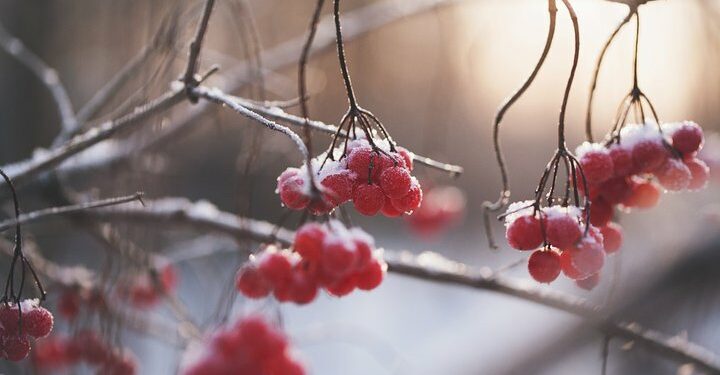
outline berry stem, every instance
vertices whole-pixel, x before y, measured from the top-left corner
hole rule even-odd
[[[558,130],[558,148],[561,150],[566,150],[565,133],[565,120],[568,101],[574,80],[579,60],[580,44],[580,35],[578,18],[569,0],[562,0],[570,15],[572,21],[574,33],[574,50],[573,63],[566,87],[560,112]]]
[[[345,52],[340,15],[340,0],[334,0],[334,19],[336,35],[336,41],[339,63],[346,90],[349,103],[352,112],[358,111],[359,108],[354,91],[351,80]]]

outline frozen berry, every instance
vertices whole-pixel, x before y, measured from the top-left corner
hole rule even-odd
[[[357,252],[354,244],[349,243],[339,240],[334,240],[325,243],[322,261],[323,268],[328,272],[334,275],[339,276],[346,275],[352,271],[356,264],[357,260]]]
[[[371,169],[375,168],[378,153],[373,152],[372,148],[366,147],[359,147],[352,150],[348,155],[347,164],[348,169],[355,173],[360,181],[364,182],[368,182],[370,178]],[[377,173],[373,170],[373,176]]]
[[[382,282],[385,275],[384,264],[377,260],[373,260],[361,271],[357,275],[357,286],[359,289],[368,291],[374,289],[379,286]]]
[[[392,203],[392,199],[386,196],[385,198],[385,202],[381,210],[381,211],[386,217],[390,217],[392,218],[402,216],[403,212],[397,209]]]
[[[605,259],[605,253],[602,246],[602,243],[599,243],[593,239],[585,238],[576,246],[565,251],[570,251],[572,258],[572,263],[575,269],[583,275],[588,276],[598,272],[602,269]]]
[[[305,181],[299,176],[294,176],[278,182],[278,190],[282,203],[287,207],[291,209],[298,210],[304,209],[309,203],[310,199],[305,190]]]
[[[255,265],[246,265],[238,271],[236,282],[236,288],[244,295],[250,298],[262,298],[268,296],[272,289],[271,285],[263,276],[259,271]]]
[[[590,223],[594,226],[600,227],[606,224],[612,219],[613,215],[613,206],[604,199],[602,198],[598,198],[592,201],[590,208]]]
[[[660,190],[651,182],[638,182],[632,184],[630,195],[622,202],[626,207],[645,209],[654,207],[658,202],[660,198]]]
[[[563,274],[569,278],[575,280],[581,279],[583,276],[581,272],[576,269],[572,262],[572,251],[562,251],[560,255],[560,263]]]
[[[586,278],[578,280],[576,280],[576,285],[581,288],[588,291],[592,290],[599,284],[600,280],[600,273],[596,273]]]
[[[353,182],[349,172],[343,172],[329,175],[321,181],[322,186],[326,189],[325,195],[327,200],[333,203],[334,205],[338,205],[350,200],[352,198]]]
[[[623,147],[618,146],[610,147],[609,153],[613,163],[614,177],[624,177],[632,174],[634,170],[634,165],[633,161],[632,154],[629,150]]]
[[[381,188],[374,184],[361,184],[354,189],[353,202],[357,211],[362,214],[368,216],[372,216],[378,213],[382,208],[385,202],[385,196]]]
[[[265,280],[267,280],[272,285],[276,287],[285,283],[290,277],[292,270],[292,265],[287,256],[279,252],[270,252],[268,253],[264,253],[259,257],[258,264],[258,270]]]
[[[622,243],[623,237],[622,227],[615,223],[608,223],[607,225],[600,227],[600,231],[603,237],[603,246],[607,254],[608,253],[613,253],[619,250]]]
[[[528,269],[531,276],[537,281],[541,283],[549,283],[555,280],[559,275],[561,271],[560,258],[559,254],[555,251],[537,250],[530,257],[528,263]]]
[[[632,152],[632,156],[635,168],[641,172],[651,172],[660,167],[667,158],[667,151],[664,146],[659,140],[651,139],[643,140],[634,145]]]
[[[342,297],[347,295],[351,293],[357,286],[357,277],[351,276],[340,279],[333,284],[327,287],[327,291],[332,295],[338,297]]]
[[[699,159],[695,158],[689,158],[684,161],[685,165],[687,166],[691,173],[691,179],[689,184],[687,188],[690,190],[699,190],[704,188],[707,184],[710,174],[710,170],[707,164],[703,161]]]
[[[703,131],[695,122],[684,122],[679,127],[672,135],[672,146],[678,151],[684,154],[689,154],[699,150],[703,141]]]
[[[402,157],[408,170],[412,171],[414,167],[413,162],[413,154],[409,151],[403,147],[397,147],[398,154]]]
[[[415,210],[420,206],[422,202],[423,194],[421,187],[418,183],[413,183],[409,191],[406,195],[401,198],[392,200],[392,204],[399,210],[403,212],[411,212]]]
[[[598,184],[612,177],[614,173],[613,164],[613,160],[607,151],[603,150],[592,150],[585,153],[580,159],[580,165],[582,168],[583,173],[588,183],[593,184]]]
[[[5,338],[4,342],[4,346],[5,358],[10,361],[14,361],[15,362],[20,361],[27,357],[30,351],[30,343],[25,335],[11,334]]]
[[[391,198],[401,198],[407,194],[411,186],[411,175],[407,169],[400,167],[392,167],[384,170],[380,176],[380,186],[386,195]]]
[[[616,177],[605,182],[600,185],[600,195],[609,203],[614,204],[618,204],[624,201],[631,193],[631,185],[627,178],[621,177]]]
[[[563,249],[574,245],[580,238],[582,234],[582,231],[577,219],[569,215],[558,214],[560,215],[550,215],[545,218],[546,229],[546,235],[548,243],[558,248]]]
[[[318,291],[314,278],[302,269],[296,268],[293,273],[290,286],[290,293],[292,301],[298,304],[307,304],[313,301],[317,295]]]
[[[321,224],[315,223],[304,224],[296,233],[294,240],[294,249],[299,255],[305,259],[314,260],[320,259],[322,253],[323,243],[325,236],[325,231]]]
[[[544,241],[540,220],[530,213],[529,215],[520,216],[507,226],[506,235],[509,245],[513,248],[519,250],[532,250],[537,249]]]
[[[41,338],[47,336],[52,330],[54,321],[53,316],[48,310],[42,307],[36,307],[23,314],[23,332],[35,338]]]
[[[690,169],[680,160],[671,158],[666,160],[666,161],[662,167],[655,171],[655,175],[662,186],[669,191],[677,192],[685,189],[689,186],[692,176]]]

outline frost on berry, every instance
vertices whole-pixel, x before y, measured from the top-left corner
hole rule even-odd
[[[35,338],[41,338],[47,336],[52,330],[54,322],[53,315],[46,309],[39,306],[23,313],[23,332]]]
[[[649,140],[643,140],[635,144],[632,150],[632,156],[635,168],[642,172],[651,172],[662,166],[667,157],[667,151],[660,140],[651,139]]]
[[[590,223],[595,226],[598,227],[602,226],[606,224],[612,219],[613,215],[613,206],[604,199],[603,198],[599,198],[592,201],[590,209]]]
[[[26,358],[30,352],[30,343],[26,335],[13,334],[3,338],[3,344],[4,358],[10,361],[14,361],[15,362],[20,361]]]
[[[576,246],[563,250],[567,252],[570,252],[572,265],[580,274],[586,277],[598,272],[602,269],[605,261],[605,250],[604,252],[602,241],[599,241],[591,236],[586,236]]]
[[[654,183],[647,181],[642,182],[632,182],[630,193],[623,201],[623,205],[629,208],[634,208],[647,209],[656,206],[660,198],[661,193]]]
[[[686,189],[693,190],[700,190],[706,187],[710,174],[710,170],[705,162],[697,158],[689,158],[684,161],[686,166],[687,166],[691,173],[691,178],[689,183]]]
[[[576,285],[581,288],[589,291],[592,290],[599,284],[600,280],[600,273],[596,273],[594,274],[582,279],[576,280]]]
[[[544,209],[543,211],[547,242],[551,245],[556,247],[562,249],[572,246],[582,237],[582,230],[578,218],[579,213],[575,210],[556,206]]]
[[[572,253],[569,251],[562,251],[560,255],[560,264],[563,274],[567,277],[571,279],[576,280],[581,279],[584,275],[576,269],[572,262]]]
[[[267,296],[271,293],[272,287],[269,281],[265,279],[258,269],[256,265],[252,264],[249,264],[242,267],[238,272],[236,278],[236,288],[247,297],[252,298],[262,298]]]
[[[622,227],[616,223],[608,223],[607,225],[600,227],[600,231],[603,237],[603,245],[605,252],[609,254],[614,253],[618,251],[622,244],[623,236]]]
[[[374,216],[381,210],[385,202],[385,196],[382,190],[378,185],[372,184],[360,184],[355,189],[353,196],[353,202],[357,211],[362,214],[368,216]]]
[[[399,210],[407,213],[411,213],[415,211],[421,205],[423,198],[423,192],[421,187],[418,181],[413,177],[410,189],[404,196],[400,198],[396,198],[392,199],[393,205]]]
[[[619,204],[629,197],[632,191],[631,188],[631,184],[628,178],[624,177],[616,177],[601,184],[599,188],[599,194],[608,202],[612,204]]]
[[[609,154],[612,160],[613,164],[614,177],[624,177],[632,174],[634,170],[634,165],[631,151],[624,147],[617,145],[615,145],[609,148]]]
[[[703,132],[699,125],[693,122],[687,121],[675,126],[672,133],[672,147],[683,154],[690,154],[698,151],[701,147],[704,140]]]
[[[608,151],[603,145],[596,143],[591,143],[585,142],[577,148],[576,153],[580,163],[584,175],[588,183],[593,184],[598,184],[611,178],[614,174],[614,167],[613,160]]]
[[[560,258],[559,254],[553,250],[536,250],[530,257],[528,263],[528,269],[531,276],[537,281],[541,283],[550,283],[558,277],[561,271]]]
[[[325,191],[326,199],[333,203],[335,206],[341,204],[351,199],[353,190],[353,179],[349,170],[337,173],[328,175],[321,182],[322,186],[326,189]]]
[[[654,172],[660,184],[669,191],[676,192],[684,190],[689,186],[692,176],[691,172],[687,165],[678,159],[671,158],[666,160],[664,164],[659,169]]]
[[[397,166],[395,167],[386,168],[380,175],[380,186],[387,197],[391,198],[401,198],[407,194],[411,187],[411,176],[409,171],[402,167]]]
[[[534,214],[530,213],[516,218],[506,226],[506,237],[511,247],[518,250],[533,250],[539,247],[543,243],[544,239],[540,221]]]
[[[325,231],[320,223],[309,223],[299,228],[295,235],[293,247],[298,254],[305,259],[312,260],[318,260],[321,256],[323,248],[323,243],[325,236]]]

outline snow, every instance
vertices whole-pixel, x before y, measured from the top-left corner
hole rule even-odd
[[[575,154],[578,159],[582,158],[584,155],[590,152],[599,152],[606,153],[608,152],[604,145],[600,143],[596,143],[584,142],[576,148]]]

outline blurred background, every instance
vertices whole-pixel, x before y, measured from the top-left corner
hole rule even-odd
[[[546,2],[537,0],[467,0],[433,8],[386,25],[347,42],[348,58],[360,105],[376,113],[399,143],[417,153],[465,167],[466,173],[457,179],[418,165],[415,174],[430,186],[454,185],[465,193],[464,215],[447,230],[432,236],[418,234],[402,219],[352,217],[385,248],[418,252],[429,250],[472,265],[499,269],[527,257],[502,244],[500,251],[490,251],[482,226],[481,202],[495,199],[501,186],[491,142],[491,119],[500,103],[527,78],[543,47],[548,23]],[[500,294],[436,285],[391,274],[378,290],[338,299],[322,295],[316,303],[301,307],[236,300],[234,314],[262,310],[279,317],[312,374],[600,374],[604,337],[570,315]],[[57,71],[76,110],[153,40],[162,40],[123,88],[93,119],[112,119],[164,91],[182,72],[187,46],[202,5],[200,1],[77,0],[33,1],[0,0],[0,23]],[[679,334],[720,354],[720,272],[720,198],[717,178],[702,192],[664,195],[656,208],[619,217],[625,231],[625,245],[611,261],[599,287],[588,293],[562,278],[546,288],[561,290],[610,306],[620,316],[672,335]],[[98,197],[125,195],[140,190],[150,199],[173,195],[211,202],[223,210],[277,223],[285,213],[274,190],[276,177],[288,166],[300,165],[300,155],[289,141],[227,111],[215,110],[195,120],[178,136],[111,166],[66,174],[63,184]],[[709,134],[720,129],[720,1],[666,0],[643,5],[639,62],[640,84],[665,121],[694,120]],[[259,100],[288,100],[297,97],[296,68],[297,52],[280,65],[279,47],[305,35],[315,1],[305,0],[220,0],[210,28],[203,68],[219,63],[221,69],[207,84],[222,85],[234,67],[252,79],[253,42],[248,29],[253,18],[263,55],[265,91],[256,78],[235,93]],[[528,199],[555,147],[557,116],[572,58],[572,26],[566,12],[560,8],[555,44],[536,82],[504,119],[502,135],[515,200]],[[248,247],[210,236],[123,223],[121,232],[145,249],[175,262],[180,272],[179,297],[202,326],[211,328],[219,301],[236,297],[228,286]],[[0,164],[4,165],[30,157],[37,148],[49,148],[59,131],[57,110],[46,88],[23,66],[4,52],[0,53]],[[601,0],[575,0],[582,36],[580,63],[568,110],[568,142],[573,148],[582,141],[587,98],[593,68],[604,41],[628,12],[625,6]],[[97,271],[110,257],[93,237],[71,222],[56,219],[26,228],[45,256],[63,265],[83,264]],[[595,134],[598,138],[609,130],[615,110],[632,85],[633,25],[623,30],[609,50],[600,77],[594,109]],[[335,124],[348,108],[333,48],[314,55],[308,68],[311,118]],[[608,374],[693,374],[693,370],[619,340],[612,340],[609,353]],[[180,347],[128,330],[121,339],[140,359],[142,374],[175,374],[184,352]],[[39,182],[20,190],[24,211],[57,204],[53,185]],[[185,103],[128,139],[143,142],[190,108]],[[412,6],[411,1],[345,1],[342,9],[347,14],[381,3],[394,10]],[[502,271],[504,276],[529,280],[525,264]],[[0,373],[33,373],[29,366],[2,363]],[[197,247],[212,247],[214,256],[195,256]],[[325,148],[330,138],[317,133],[315,147]],[[719,150],[720,139],[706,143],[707,153]],[[291,229],[301,219],[297,213],[283,224]],[[496,237],[502,238],[502,224],[495,224]],[[151,314],[173,316],[160,307]],[[156,37],[158,28],[169,30],[164,37]],[[60,322],[57,332],[71,329]],[[50,293],[51,307],[58,295]]]

